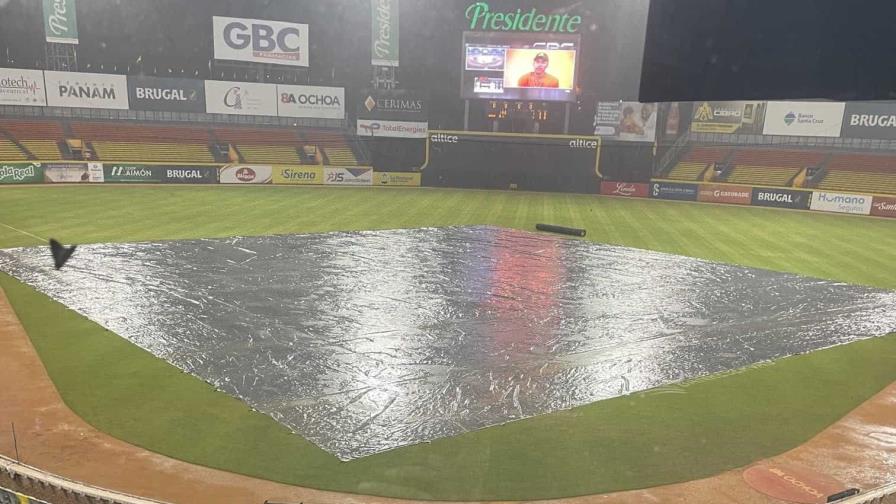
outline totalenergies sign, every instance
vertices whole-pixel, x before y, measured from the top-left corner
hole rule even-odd
[[[468,6],[465,13],[466,19],[470,21],[469,30],[505,31],[542,32],[576,33],[583,19],[579,15],[561,14],[541,14],[536,8],[526,11],[519,9],[508,12],[492,12],[488,3],[484,2],[477,2]]]

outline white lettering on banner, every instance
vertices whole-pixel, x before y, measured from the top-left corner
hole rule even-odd
[[[9,105],[45,106],[47,102],[44,87],[44,79],[43,72],[36,70],[24,70],[0,68],[0,104]]]
[[[873,201],[873,196],[819,192],[814,192],[812,198],[810,210],[863,215],[870,215]]]
[[[761,192],[758,196],[758,201],[764,201],[786,203],[794,203],[792,195],[788,194],[775,193],[771,193]]]
[[[453,143],[455,144],[459,142],[459,137],[454,135],[449,135],[442,133],[434,134],[430,137],[433,143]]]
[[[2,165],[0,168],[0,180],[8,178],[16,181],[20,181],[26,178],[35,177],[36,175],[34,165],[23,168],[6,165]]]
[[[877,127],[886,127],[891,128],[896,127],[896,115],[883,115],[861,114],[853,114],[850,118],[850,126]]]
[[[199,179],[203,178],[200,170],[190,169],[167,169],[166,174],[167,178],[195,179]]]
[[[846,104],[829,102],[768,102],[763,133],[770,135],[782,135],[828,137],[839,137],[843,121]]]
[[[357,134],[361,136],[373,136],[407,138],[426,138],[428,131],[428,122],[415,122],[393,121],[362,119],[357,119]]]
[[[135,89],[135,94],[138,99],[177,101],[187,101],[189,100],[182,89],[165,89],[139,87]]]
[[[213,16],[214,52],[215,59],[233,60],[307,67],[309,63],[308,46],[309,48],[308,25],[279,21],[273,21]]]
[[[272,182],[273,167],[269,165],[231,165],[223,168],[220,172],[220,182],[224,184],[266,184]]]
[[[376,10],[377,14],[377,19],[379,27],[378,36],[374,43],[374,51],[377,58],[382,59],[389,55],[391,44],[391,9],[390,0],[379,0]]]
[[[569,142],[569,146],[573,148],[596,149],[599,143],[595,140],[578,139],[574,139]]]
[[[285,117],[301,117],[339,119],[345,119],[344,94],[344,88],[333,87],[277,85],[278,105],[278,115]]]
[[[49,16],[48,23],[52,33],[56,36],[60,37],[68,33],[68,19],[66,16],[67,12],[65,0],[54,0],[53,10],[53,14]]]
[[[129,109],[126,77],[122,75],[67,72],[44,71],[47,90],[47,104],[50,106],[115,109]]]

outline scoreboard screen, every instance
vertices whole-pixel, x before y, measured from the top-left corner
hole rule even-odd
[[[575,93],[580,35],[534,33],[464,32],[463,69],[461,87],[461,96],[466,99],[575,102]]]

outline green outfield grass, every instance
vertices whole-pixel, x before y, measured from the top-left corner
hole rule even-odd
[[[236,400],[209,387],[5,275],[0,280],[66,403],[92,425],[118,438],[179,459],[267,479],[324,489],[421,499],[484,500],[562,497],[646,487],[708,476],[786,451],[814,435],[896,379],[896,336],[868,340],[686,385],[675,393],[646,392],[343,463]],[[896,221],[764,209],[603,198],[593,196],[448,190],[263,187],[55,187],[0,188],[0,247],[34,245],[42,242],[10,228],[71,243],[170,239],[469,224],[487,224],[528,229],[541,222],[588,228],[588,239],[887,288],[896,288]]]

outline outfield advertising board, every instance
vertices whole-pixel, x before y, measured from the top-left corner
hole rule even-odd
[[[391,121],[368,119],[357,119],[357,136],[383,137],[404,138],[427,138],[428,124],[419,122]]]
[[[656,137],[657,109],[657,104],[619,101],[611,102],[597,102],[594,121],[595,135],[626,141],[639,142],[654,142]]]
[[[141,164],[105,164],[103,168],[104,176],[104,182],[109,183],[161,183],[163,180],[163,167]]]
[[[896,103],[890,102],[851,102],[846,104],[841,136],[845,138],[884,139],[896,139]]]
[[[47,101],[48,106],[93,108],[100,109],[118,109],[125,110],[129,109],[127,77],[122,75],[70,72],[44,71],[46,85]]]
[[[718,101],[706,101],[695,104],[691,127],[691,131],[700,133],[741,134],[752,134],[759,133],[761,129],[762,102]]]
[[[751,204],[755,206],[796,209],[809,209],[811,197],[811,192],[784,189],[762,188],[753,188]]]
[[[769,135],[784,135],[822,137],[840,137],[845,109],[845,103],[839,102],[789,102],[768,102],[763,133]]]
[[[324,169],[320,166],[279,166],[274,168],[272,180],[274,184],[307,185],[323,185]]]
[[[600,194],[604,195],[613,196],[626,197],[645,198],[649,196],[650,190],[649,184],[641,183],[619,182],[614,182],[602,181],[600,189]]]
[[[357,104],[357,134],[363,136],[409,138],[426,138],[428,130],[428,100],[424,93],[410,90],[380,90],[366,89],[359,96],[359,100]]]
[[[872,202],[872,206],[870,210],[870,215],[881,217],[885,217],[896,218],[896,197],[891,197],[875,196]]]
[[[269,165],[230,165],[223,167],[220,171],[220,183],[225,184],[268,184],[272,182],[273,172],[273,167]]]
[[[205,91],[203,81],[194,79],[166,78],[132,76],[127,78],[129,103],[132,110],[190,112],[205,113]]]
[[[161,174],[163,183],[203,184],[218,183],[218,168],[213,166],[177,165],[167,165],[162,167]]]
[[[207,113],[216,113],[238,115],[254,115],[277,116],[277,86],[273,84],[239,82],[219,81],[205,81],[206,109]]]
[[[345,119],[345,89],[340,87],[307,86],[289,85],[277,85],[277,98],[278,116],[285,117]]]
[[[0,163],[0,184],[29,184],[42,183],[44,180],[43,166],[39,163],[29,162],[13,162],[11,163]]]
[[[700,186],[697,200],[703,202],[733,204],[750,205],[752,200],[752,191],[750,187],[744,186],[717,184],[702,184]]]
[[[362,167],[324,167],[323,172],[325,185],[344,185],[369,186],[373,184],[373,169]]]
[[[11,68],[0,68],[0,105],[46,106],[47,102],[43,72],[38,70],[23,70]]]
[[[46,183],[103,183],[105,179],[102,163],[43,163],[44,177]]]
[[[690,184],[663,182],[653,182],[650,186],[650,198],[686,201],[696,201],[698,194],[698,184]]]
[[[869,215],[872,209],[873,197],[864,195],[833,193],[828,192],[818,191],[813,193],[811,200],[810,209],[816,211],[820,211],[864,215]]]
[[[309,25],[288,22],[213,16],[214,59],[309,67]]]
[[[373,184],[381,186],[392,186],[415,187],[419,187],[421,184],[421,173],[417,172],[374,172],[373,177]]]

